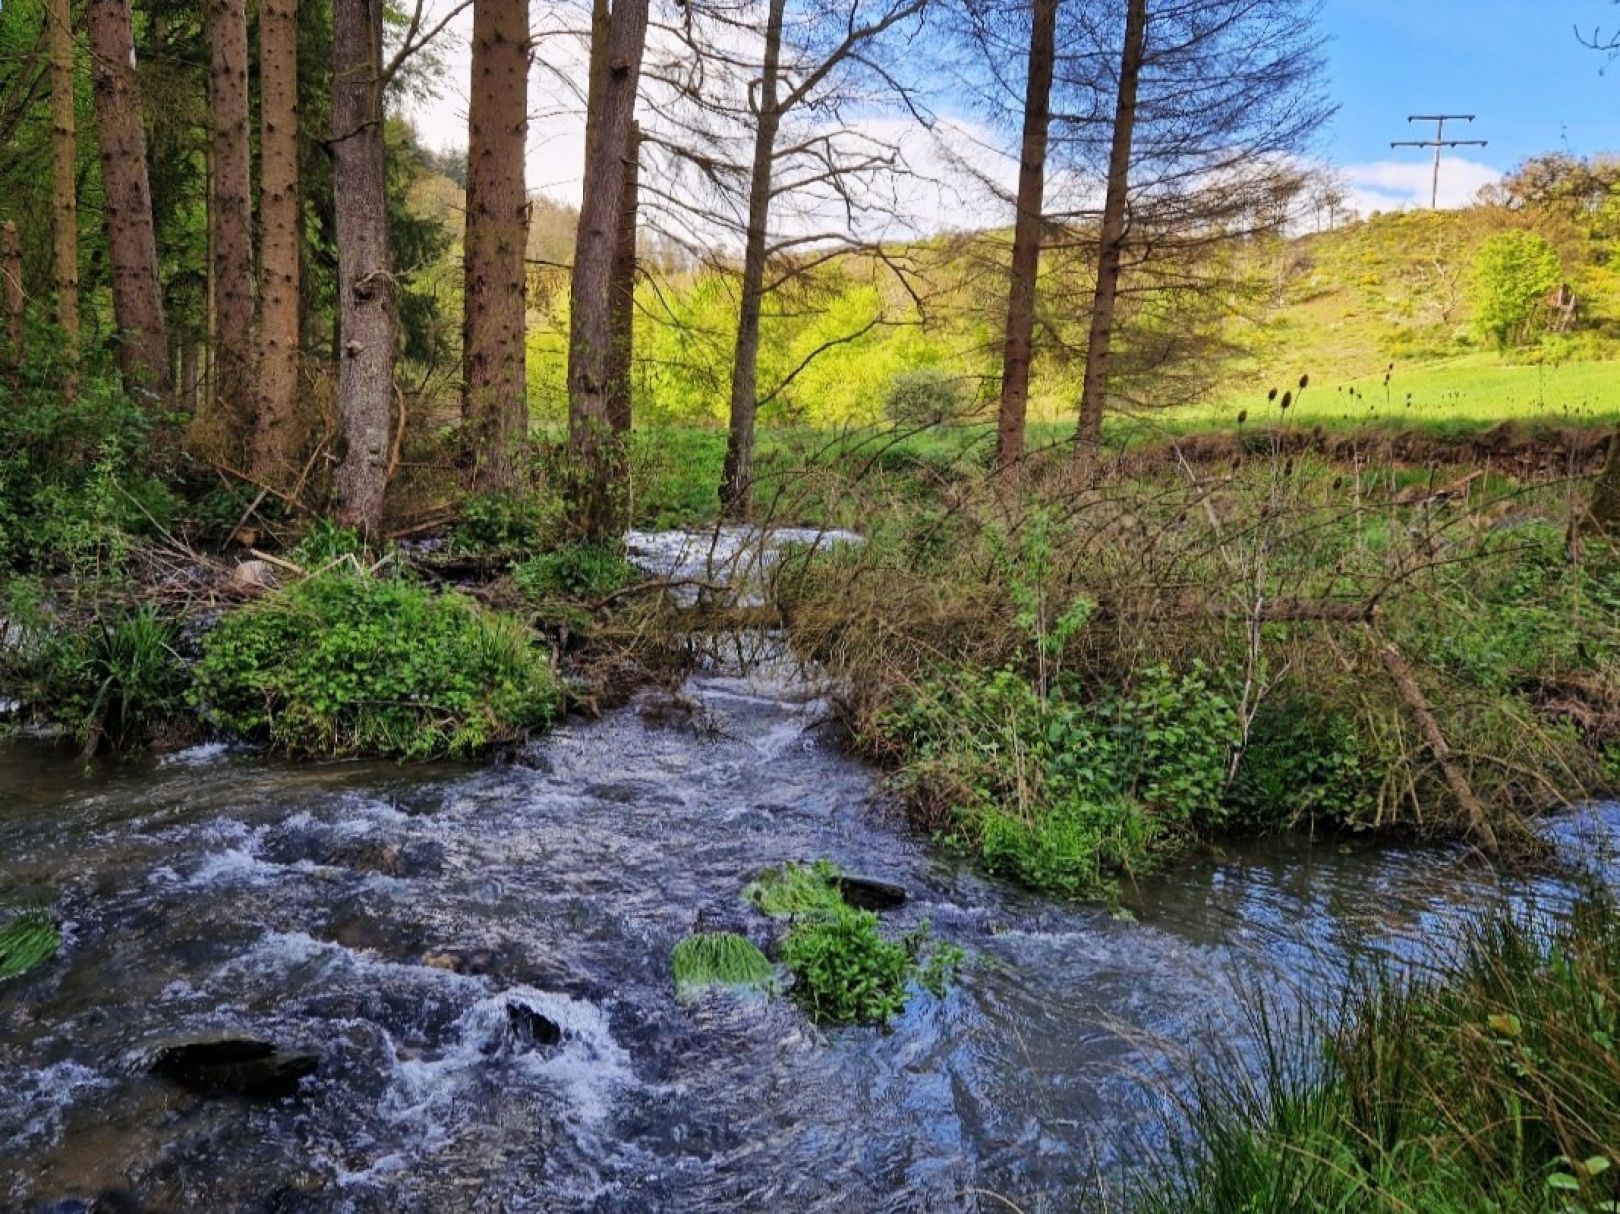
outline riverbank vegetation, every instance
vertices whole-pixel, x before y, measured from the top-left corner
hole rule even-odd
[[[1281,1014],[1259,1022],[1260,1070],[1224,1064],[1204,1070],[1190,1109],[1193,1131],[1172,1162],[1155,1169],[1130,1207],[1146,1214],[1319,1213],[1357,1209],[1456,1212],[1507,1210],[1559,1214],[1611,1211],[1620,1204],[1620,1066],[1620,913],[1607,892],[1582,901],[1560,923],[1506,912],[1467,925],[1453,949],[1415,972],[1378,971],[1361,976],[1334,1016]]]

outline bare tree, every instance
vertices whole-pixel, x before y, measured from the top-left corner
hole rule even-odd
[[[853,221],[850,180],[879,166],[894,167],[895,154],[869,146],[852,154],[839,145],[840,113],[847,100],[830,87],[846,69],[863,69],[898,93],[906,92],[898,76],[869,53],[883,35],[921,13],[927,0],[887,0],[868,13],[857,0],[813,6],[798,15],[796,45],[787,47],[783,38],[788,19],[787,0],[768,0],[759,75],[747,85],[753,148],[746,189],[747,202],[737,328],[731,377],[728,444],[721,486],[722,512],[731,519],[748,518],[753,506],[755,427],[759,405],[758,358],[764,299],[774,285],[765,280],[770,258],[826,240],[826,234],[796,235],[771,243],[772,203],[795,191],[826,190],[850,205],[845,219]],[[814,110],[824,120],[784,146],[777,142],[785,121],[797,112]]]
[[[80,324],[78,249],[77,168],[74,49],[69,0],[46,0],[45,9],[50,55],[52,138],[52,272],[55,295],[56,319],[66,339],[69,357],[75,357]]]
[[[527,431],[525,356],[525,250],[528,211],[524,179],[529,41],[527,0],[476,0],[473,9],[472,68],[466,196],[462,415],[474,456],[476,484],[493,490],[512,486],[516,458]]]
[[[1016,212],[1004,338],[1002,381],[998,417],[996,464],[1001,470],[1013,467],[1023,459],[1036,313],[1036,296],[1041,242],[1044,230],[1044,196],[1048,138],[1051,119],[1050,99],[1055,67],[1058,0],[1034,0],[1032,7]]]
[[[88,32],[103,184],[103,212],[114,314],[120,334],[119,361],[127,383],[165,400],[172,394],[172,373],[169,363],[163,303],[159,277],[141,97],[135,71],[135,54],[129,0],[87,0]]]
[[[649,19],[648,0],[596,0],[593,6],[584,186],[570,287],[570,325],[568,371],[571,472],[570,517],[573,532],[594,542],[616,542],[625,524],[628,500],[622,436],[615,431],[610,408],[613,355],[613,268],[621,238],[621,217],[634,142],[634,114]]]
[[[1291,161],[1332,112],[1321,99],[1321,39],[1316,23],[1318,0],[1125,0],[1123,16],[1107,16],[1094,27],[1097,46],[1114,45],[1113,121],[1096,130],[1081,123],[1063,139],[1070,167],[1077,172],[1104,160],[1107,187],[1096,230],[1096,273],[1075,457],[1081,469],[1093,464],[1100,449],[1103,419],[1118,379],[1112,358],[1125,300],[1149,314],[1155,299],[1224,289],[1223,260],[1210,251],[1280,228],[1305,183]],[[1176,334],[1160,329],[1166,352],[1179,347]],[[1198,273],[1213,269],[1216,277],[1200,283]]]
[[[1145,51],[1148,0],[1127,0],[1127,6],[1104,206],[1099,237],[1098,265],[1082,392],[1076,453],[1082,469],[1090,469],[1099,448],[1116,303],[1127,229],[1127,211],[1131,154],[1137,115],[1137,102]]]
[[[249,447],[254,363],[253,322],[255,305],[248,80],[248,30],[246,0],[209,0],[206,11],[211,60],[208,79],[210,154],[212,185],[208,215],[214,289],[215,347],[213,397],[224,426],[218,436],[233,456]]]
[[[297,0],[261,0],[259,13],[261,102],[261,170],[260,251],[261,289],[258,324],[258,358],[253,469],[266,484],[286,479],[296,443],[295,418],[299,368],[299,302],[303,245],[300,215],[298,149],[299,137]]]

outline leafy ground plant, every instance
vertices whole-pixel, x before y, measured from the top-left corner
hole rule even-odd
[[[514,585],[530,601],[540,601],[557,598],[592,600],[598,599],[634,582],[641,575],[617,547],[576,542],[533,557],[514,567],[512,574]]]
[[[21,975],[47,962],[56,954],[61,942],[60,932],[53,918],[44,910],[25,910],[0,928],[0,981]]]
[[[429,590],[409,582],[337,571],[306,580],[226,617],[204,640],[193,697],[204,718],[222,730],[265,741],[283,752],[311,755],[379,754],[409,759],[472,755],[549,722],[561,706],[562,688],[546,654],[518,620],[485,610],[463,595]]]
[[[690,935],[677,944],[672,957],[672,968],[678,996],[684,1000],[693,998],[708,988],[719,986],[745,990],[771,991],[775,984],[775,969],[761,950],[744,937],[728,931]]]
[[[769,915],[794,921],[780,948],[782,959],[794,976],[791,996],[819,1025],[884,1024],[904,1010],[909,986],[914,982],[940,998],[962,959],[961,949],[935,941],[925,923],[899,940],[888,940],[879,930],[877,914],[848,906],[837,889],[838,868],[824,860],[808,866],[790,864],[766,873],[745,892],[748,900]]]

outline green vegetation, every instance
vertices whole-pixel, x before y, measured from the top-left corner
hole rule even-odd
[[[618,548],[586,543],[566,544],[533,557],[512,568],[513,584],[526,599],[537,602],[559,598],[591,601],[600,599],[636,581],[641,575]]]
[[[906,1008],[908,986],[915,982],[939,998],[962,959],[961,950],[934,941],[925,923],[896,942],[881,935],[877,914],[848,906],[837,889],[838,868],[823,859],[810,866],[789,864],[766,873],[744,893],[757,908],[774,917],[793,920],[781,947],[782,959],[794,977],[791,995],[817,1024],[884,1024]]]
[[[1530,231],[1512,230],[1489,235],[1475,254],[1472,267],[1474,283],[1474,326],[1500,349],[1525,342],[1537,334],[1546,311],[1545,298],[1565,280],[1557,251],[1546,237]]]
[[[970,461],[891,462],[841,490],[842,507],[861,518],[866,544],[790,557],[776,584],[793,640],[850,690],[845,706],[859,744],[884,762],[919,823],[994,871],[1061,896],[1109,896],[1116,885],[1211,839],[1303,826],[1458,836],[1480,831],[1479,812],[1506,849],[1535,849],[1522,816],[1605,785],[1620,690],[1620,552],[1599,539],[1569,550],[1564,492],[1457,468],[1351,470],[1345,463],[1283,454],[1200,467],[1149,463],[1099,489],[1075,488],[1038,463],[1021,497],[983,491]],[[1389,650],[1416,672],[1406,685],[1391,674]],[[1443,764],[1431,746],[1428,718],[1450,744]]]
[[[1156,1184],[1131,1207],[1143,1214],[1323,1214],[1351,1210],[1408,1210],[1452,1214],[1510,1210],[1541,1214],[1612,1211],[1620,1205],[1620,915],[1608,895],[1583,901],[1563,923],[1505,915],[1491,917],[1467,930],[1457,955],[1417,979],[1375,974],[1357,984],[1338,1023],[1307,1019],[1300,1032],[1328,1043],[1320,1058],[1276,1020],[1261,1025],[1263,1067],[1251,1078],[1235,1063],[1203,1077],[1192,1130],[1169,1180]]]
[[[721,986],[745,990],[771,991],[775,984],[775,970],[766,956],[749,940],[733,933],[696,933],[677,943],[672,958],[672,970],[678,996],[684,1000],[693,998],[707,988]]]
[[[840,871],[829,860],[819,860],[810,865],[788,864],[764,873],[744,889],[744,896],[752,905],[773,918],[790,918],[794,916],[833,913],[845,904],[835,884]]]
[[[228,616],[205,637],[192,698],[205,718],[216,726],[294,754],[382,754],[408,759],[471,755],[550,721],[562,701],[559,680],[527,631],[513,619],[486,611],[461,594],[431,591],[404,581],[333,572],[309,579]]]
[[[0,929],[0,981],[19,976],[45,963],[55,956],[61,944],[60,931],[55,921],[47,912],[40,910],[28,910],[16,915]]]

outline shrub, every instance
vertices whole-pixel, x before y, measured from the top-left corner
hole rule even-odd
[[[407,582],[335,572],[308,579],[227,617],[204,638],[193,698],[207,719],[218,727],[295,754],[383,754],[409,759],[470,755],[549,721],[559,707],[562,689],[546,657],[532,645],[530,632],[514,619],[484,610],[462,595],[430,591]]]
[[[531,495],[489,493],[471,496],[462,504],[460,517],[453,538],[453,546],[461,552],[502,554],[530,551],[540,546],[554,518],[556,504]]]
[[[1265,701],[1255,716],[1235,776],[1226,794],[1226,813],[1234,824],[1257,829],[1282,829],[1318,817],[1354,824],[1372,811],[1382,774],[1375,759],[1366,752],[1353,720],[1316,697],[1299,696]]]
[[[44,571],[63,569],[83,576],[114,571],[128,551],[129,538],[171,518],[175,504],[169,492],[143,470],[150,424],[145,414],[126,394],[106,352],[96,347],[84,351],[74,396],[64,400],[61,376],[66,363],[49,329],[31,333],[27,358],[7,385],[4,409],[0,407],[0,566]]]
[[[918,686],[881,717],[880,728],[903,759],[899,782],[941,808],[955,837],[994,871],[1011,875],[1038,889],[1070,896],[1105,891],[1109,874],[1142,868],[1186,839],[1210,832],[1224,820],[1222,796],[1230,753],[1237,742],[1236,715],[1228,699],[1212,687],[1208,670],[1197,662],[1182,676],[1160,666],[1144,671],[1131,691],[1088,700],[1072,680],[1061,680],[1044,698],[1024,674],[1008,669],[987,676],[963,667]]]
[[[678,995],[683,999],[690,999],[709,987],[718,986],[767,991],[774,987],[775,969],[763,953],[749,940],[733,933],[697,933],[677,943],[672,958],[672,969]]]
[[[512,569],[513,582],[525,598],[536,601],[558,598],[596,600],[638,580],[640,573],[616,546],[576,542],[526,560]]]
[[[1480,333],[1501,348],[1521,343],[1538,330],[1543,317],[1543,301],[1564,279],[1557,251],[1545,237],[1522,229],[1493,234],[1482,243],[1473,263],[1473,319]]]
[[[884,418],[901,425],[931,425],[959,420],[969,412],[971,400],[962,379],[935,367],[922,367],[897,373],[890,382],[884,401]]]

